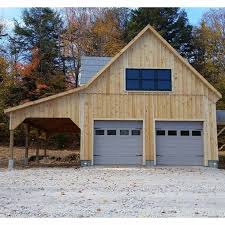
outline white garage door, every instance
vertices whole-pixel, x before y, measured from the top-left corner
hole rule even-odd
[[[140,121],[95,121],[94,126],[94,165],[141,165],[143,160],[143,147],[142,122]]]
[[[174,166],[178,165],[182,166],[183,165],[192,165],[196,166],[199,165],[203,165],[203,122],[176,122],[165,121],[161,122],[156,122],[156,165],[170,165]]]

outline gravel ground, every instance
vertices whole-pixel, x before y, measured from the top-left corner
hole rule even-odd
[[[91,168],[36,168],[21,170],[8,171],[4,169],[0,169],[0,217],[225,217],[225,170],[221,170],[201,167],[173,168],[109,168],[93,167]]]

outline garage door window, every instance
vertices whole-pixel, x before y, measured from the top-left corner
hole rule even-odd
[[[157,130],[157,136],[165,136],[165,130]]]
[[[129,130],[120,130],[120,135],[129,135]]]
[[[116,135],[116,130],[107,130],[107,135]]]
[[[140,135],[140,130],[132,130],[132,135]]]
[[[95,133],[95,135],[104,135],[104,130],[96,130]]]
[[[180,133],[181,136],[189,136],[189,131],[187,130],[181,130]]]
[[[201,131],[192,131],[192,136],[201,136]]]
[[[177,135],[177,131],[175,130],[168,130],[168,136],[176,136]]]

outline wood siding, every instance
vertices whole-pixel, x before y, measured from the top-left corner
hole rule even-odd
[[[177,57],[167,46],[149,30],[148,30],[137,40],[122,54],[97,78],[86,88],[79,91],[79,92],[64,96],[32,106],[11,112],[11,120],[10,129],[13,129],[21,123],[25,118],[34,117],[45,117],[70,118],[81,128],[81,159],[89,160],[93,160],[93,124],[94,120],[102,119],[119,120],[144,120],[144,150],[145,160],[155,160],[155,120],[178,120],[204,121],[204,154],[205,166],[209,160],[218,160],[216,125],[216,103],[218,96]],[[128,92],[124,90],[125,86],[124,81],[125,68],[168,68],[172,70],[172,92]]]

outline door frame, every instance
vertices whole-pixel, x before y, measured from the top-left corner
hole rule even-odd
[[[127,119],[121,118],[93,118],[92,123],[92,140],[91,157],[92,155],[91,164],[93,167],[94,163],[94,122],[97,121],[103,121],[101,120],[110,121],[141,121],[142,123],[142,136],[143,134],[142,141],[142,156],[142,164],[143,166],[146,165],[145,154],[146,156],[145,149],[145,119],[143,118],[125,118]]]
[[[154,143],[154,166],[157,166],[156,156],[157,152],[156,147],[156,122],[164,122],[162,121],[169,122],[202,122],[203,134],[203,164],[202,166],[206,165],[206,154],[207,156],[206,150],[205,143],[207,139],[206,132],[206,120],[204,119],[166,119],[158,118],[154,118],[153,126],[153,131],[154,139],[153,137]]]

